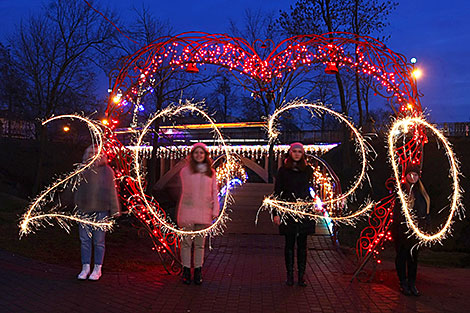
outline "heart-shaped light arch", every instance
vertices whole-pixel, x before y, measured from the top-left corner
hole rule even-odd
[[[242,85],[264,101],[278,101],[275,105],[281,105],[280,99],[275,100],[276,94],[282,91],[288,75],[299,68],[308,69],[311,65],[322,64],[328,68],[324,71],[330,73],[343,69],[352,71],[362,77],[372,77],[367,82],[374,91],[388,100],[397,118],[420,116],[422,111],[419,94],[412,74],[413,65],[406,61],[404,56],[394,52],[373,38],[349,33],[336,32],[319,35],[304,35],[288,38],[277,44],[270,42],[255,41],[252,45],[243,39],[220,34],[211,34],[199,32],[186,32],[173,37],[162,37],[121,61],[123,65],[117,74],[106,112],[109,118],[116,119],[130,111],[138,98],[155,85],[154,73],[167,69],[173,70],[184,69],[192,73],[198,73],[198,66],[211,64],[246,77]],[[370,226],[364,230],[358,243],[358,256],[363,257],[372,251],[374,246],[380,243],[380,238],[385,237],[390,213],[395,202],[386,200],[376,205],[370,219]],[[416,158],[420,161],[422,157],[421,149],[417,149]],[[408,164],[404,162],[400,165],[405,168]],[[384,210],[387,214],[375,214]],[[133,104],[124,106],[125,101]]]
[[[162,37],[131,55],[123,59],[109,98],[107,113],[109,118],[117,120],[122,115],[132,111],[133,107],[137,103],[136,99],[141,97],[159,83],[155,73],[166,70],[185,70],[196,74],[198,65],[213,65],[241,75],[237,77],[245,88],[257,95],[270,95],[271,101],[285,87],[288,74],[299,68],[308,69],[312,64],[334,64],[339,69],[351,70],[361,76],[374,78],[369,83],[373,90],[388,99],[397,116],[403,108],[402,103],[413,110],[422,110],[412,75],[412,65],[407,62],[404,56],[396,53],[374,38],[342,32],[329,33],[320,35],[313,34],[292,37],[268,46],[257,41],[252,44],[243,39],[221,34],[211,34],[200,32],[187,32],[171,37]],[[131,105],[122,105],[130,101]]]

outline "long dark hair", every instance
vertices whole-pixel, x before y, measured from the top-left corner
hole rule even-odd
[[[189,161],[189,165],[193,173],[197,173],[197,163],[194,159],[193,155],[195,150],[199,148],[203,150],[205,155],[205,157],[203,163],[207,164],[207,169],[204,174],[208,176],[209,177],[213,177],[215,171],[212,168],[213,161],[212,160],[207,150],[206,150],[201,147],[196,147],[198,148],[193,149],[189,155],[188,156]]]
[[[288,152],[283,165],[285,168],[292,169],[294,168],[294,162],[295,162],[292,158],[290,152]],[[303,171],[307,168],[307,161],[305,157],[305,151],[302,155],[301,159],[296,163],[297,168]]]

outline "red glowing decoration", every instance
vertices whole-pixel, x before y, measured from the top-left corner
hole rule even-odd
[[[196,64],[191,63],[187,65],[186,72],[191,73],[198,73],[199,71],[199,70],[196,65]]]
[[[340,68],[357,73],[362,77],[374,77],[368,83],[376,93],[388,99],[391,106],[397,116],[402,113],[401,109],[403,104],[414,103],[414,110],[405,114],[420,112],[421,107],[412,73],[413,69],[404,56],[393,52],[374,38],[339,32],[317,35],[304,35],[288,38],[276,44],[261,42],[262,50],[269,52],[266,57],[261,57],[255,48],[259,40],[250,45],[246,40],[225,35],[196,32],[188,32],[172,37],[163,37],[144,47],[132,55],[122,60],[122,67],[115,79],[111,94],[116,95],[122,91],[122,99],[131,104],[124,106],[109,100],[106,114],[117,119],[131,111],[137,102],[137,98],[142,97],[146,90],[150,90],[156,73],[164,69],[181,70],[192,73],[198,72],[196,64],[212,65],[229,70],[232,74],[241,76],[249,93],[258,94],[265,92],[277,93],[282,87],[284,78],[287,74],[300,68],[304,70],[313,69],[315,64],[324,64],[330,73],[335,74]],[[265,91],[259,90],[266,87]]]
[[[139,104],[139,99],[152,90],[156,74],[164,69],[179,70],[189,73],[199,73],[198,65],[210,65],[228,70],[234,75],[242,77],[247,91],[255,97],[264,94],[270,99],[283,87],[283,80],[291,71],[315,69],[315,64],[324,64],[326,74],[338,74],[340,69],[358,74],[362,78],[372,77],[367,81],[375,93],[387,99],[397,117],[416,116],[421,115],[421,106],[415,80],[412,74],[413,66],[407,62],[405,57],[390,50],[382,43],[374,38],[347,33],[337,32],[320,35],[311,34],[292,37],[275,44],[269,41],[269,45],[258,40],[251,44],[243,39],[220,34],[212,34],[197,32],[186,32],[173,37],[162,37],[122,60],[122,66],[115,78],[111,95],[120,95],[118,101],[109,98],[106,116],[109,121],[118,121],[123,116],[133,111],[135,106]],[[158,223],[147,210],[139,197],[134,197],[138,192],[135,182],[131,178],[130,153],[114,138],[115,146],[113,150],[117,159],[115,169],[119,176],[124,178],[121,183],[121,195],[151,236],[157,252],[165,252],[166,257],[170,256],[172,272],[178,270],[175,250],[177,235],[169,233],[163,233]],[[369,226],[364,229],[358,242],[357,252],[361,262],[378,253],[377,249],[389,236],[388,229],[396,196],[391,194],[376,205],[369,219]],[[423,155],[422,151],[426,138],[422,127],[417,127],[409,131],[414,133],[410,140],[396,149],[403,169],[411,163],[421,163]],[[261,58],[254,46],[259,47],[268,54]],[[149,197],[148,201],[152,201],[158,209],[158,203]],[[394,187],[388,182],[387,186],[391,191]],[[160,214],[165,215],[164,210],[159,209]]]
[[[329,62],[328,61],[327,66],[325,69],[325,73],[328,74],[335,74],[339,73],[339,71],[337,67],[335,62]]]

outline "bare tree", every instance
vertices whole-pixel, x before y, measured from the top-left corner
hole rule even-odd
[[[351,0],[349,5],[351,14],[348,14],[345,18],[351,22],[347,23],[350,24],[349,31],[356,35],[363,35],[380,34],[389,24],[387,20],[389,15],[396,7],[399,3],[389,0],[385,1],[373,0]],[[365,120],[369,123],[369,92],[370,88],[369,77],[362,81],[358,72],[356,70],[354,79],[355,83],[357,105],[359,114],[359,126],[362,127],[364,118],[363,116],[362,101],[363,99],[364,101],[366,112]],[[360,59],[356,49],[355,53],[356,63]],[[381,36],[382,41],[388,40],[388,36]]]
[[[112,38],[114,34],[114,28],[98,14],[91,10],[83,1],[63,0],[56,0],[51,2],[39,13],[22,22],[15,33],[11,37],[10,42],[12,49],[12,55],[30,89],[28,93],[28,104],[33,116],[42,119],[61,112],[69,112],[74,109],[78,109],[85,103],[96,100],[91,97],[94,91],[95,79],[95,70],[92,64],[98,52],[98,48]],[[42,164],[44,156],[44,145],[46,138],[46,130],[38,124],[38,132],[37,137],[41,143],[41,152],[39,156],[36,179],[33,189],[33,193],[37,191],[41,182]],[[105,11],[106,15],[113,17],[109,11]]]
[[[290,12],[282,11],[278,22],[284,32],[290,35],[299,35],[313,33],[320,34],[325,33],[329,33],[341,30],[345,23],[344,19],[340,18],[345,14],[346,7],[342,1],[322,0],[298,0],[295,5],[290,7]],[[348,114],[343,81],[340,73],[336,73],[335,77],[337,84],[341,107],[343,113]],[[309,21],[311,24],[309,27]]]
[[[317,75],[317,87],[314,92],[310,95],[310,99],[314,101],[320,101],[324,105],[328,107],[332,107],[335,101],[334,90],[334,82],[328,79],[323,75]],[[329,115],[325,112],[316,112],[316,114],[319,118],[319,120],[314,120],[312,124],[316,128],[324,131],[335,123],[332,123]],[[311,119],[309,116],[309,122]]]
[[[350,32],[356,35],[373,35],[377,34],[383,41],[389,37],[381,35],[383,31],[388,25],[387,19],[389,15],[396,7],[399,3],[388,0],[383,1],[379,0],[298,0],[295,5],[290,7],[290,11],[282,11],[278,22],[281,27],[287,34],[292,35],[308,34],[312,33],[319,34],[339,31]],[[360,75],[356,72],[354,77],[356,98],[359,116],[359,125],[362,125],[363,117],[362,98],[367,105],[366,110],[366,116],[368,113],[368,88],[361,87]],[[336,78],[341,106],[343,113],[348,114],[348,106],[343,74],[337,73]],[[362,91],[366,93],[361,95]]]
[[[255,78],[251,79],[249,85],[242,86],[252,91],[251,95],[253,99],[244,98],[242,102],[244,107],[244,112],[253,117],[253,112],[262,112],[259,116],[268,116],[276,109],[289,100],[296,97],[308,97],[315,89],[317,85],[311,71],[305,67],[301,67],[294,71],[287,71],[269,81]],[[272,51],[280,40],[282,34],[272,15],[264,15],[259,11],[253,11],[247,10],[245,14],[245,27],[239,28],[231,21],[230,32],[235,36],[239,36],[248,39],[261,59],[266,58]],[[285,114],[280,121],[283,128],[295,128],[291,114]],[[271,181],[274,170],[274,159],[272,159],[274,143],[270,143],[269,164],[268,177]],[[286,48],[288,44],[286,42],[284,46],[276,48],[281,49]]]
[[[149,84],[144,91],[143,89],[135,99],[134,108],[135,106],[134,116],[131,122],[131,127],[136,127],[139,121],[146,121],[149,115],[153,112],[159,111],[167,106],[171,103],[176,103],[183,95],[190,98],[195,94],[193,87],[209,82],[213,78],[201,73],[197,75],[186,73],[183,69],[171,65],[172,54],[162,61],[159,65],[159,69],[153,74],[153,78],[148,81]],[[123,30],[133,39],[130,41],[122,36],[117,38],[112,48],[116,51],[116,55],[123,57],[133,54],[141,48],[159,41],[167,39],[172,36],[173,30],[169,21],[161,20],[154,16],[146,5],[139,8],[133,8],[135,18],[129,26]],[[147,174],[147,188],[150,193],[156,181],[158,168],[156,165],[157,159],[157,149],[159,145],[159,131],[161,120],[156,120],[153,126],[153,153],[151,158],[148,163]],[[108,72],[111,76],[114,72],[111,67],[108,67]],[[107,64],[114,63],[120,65],[119,61],[115,59]],[[139,112],[139,108],[146,109]]]
[[[248,84],[241,84],[238,86],[252,91],[252,101],[244,100],[243,103],[252,108],[258,106],[262,107],[257,111],[262,111],[264,116],[267,116],[291,98],[309,96],[316,87],[316,83],[309,70],[305,68],[300,68],[295,71],[287,71],[281,76],[274,79],[269,82],[254,78],[250,79]],[[232,36],[241,37],[247,40],[252,46],[261,59],[265,58],[273,51],[275,45],[281,41],[282,32],[281,32],[273,14],[266,14],[261,11],[245,10],[244,26],[240,27],[233,21],[230,22],[229,32]],[[278,47],[279,50],[286,47]]]
[[[224,73],[216,75],[215,79],[214,90],[209,95],[207,100],[207,104],[210,109],[216,111],[215,117],[217,121],[226,122],[232,119],[235,112],[232,108],[237,105],[238,101],[236,94],[233,89],[233,83],[229,81],[231,77]]]
[[[370,35],[376,32],[381,32],[387,24],[386,19],[388,15],[397,4],[388,0],[384,1],[376,0],[371,1],[353,0],[300,0],[287,11],[282,12],[277,22],[287,34],[294,35],[308,34],[313,32],[317,34],[328,33],[327,35],[332,39],[333,33],[338,31],[350,32],[356,35]],[[365,91],[365,102],[368,108],[368,88],[360,88],[359,77],[359,73],[355,72],[353,80],[348,79],[343,73],[337,72],[335,76],[341,108],[344,114],[349,115],[349,111],[348,98],[352,99],[350,89],[351,85],[351,81],[355,81],[355,87],[356,99],[359,115],[359,124],[362,125],[363,115],[362,109],[361,92]],[[343,166],[350,164],[349,145],[349,131],[344,127],[343,130],[343,142],[345,146],[343,150]]]
[[[14,116],[20,115],[24,119],[28,119],[31,117],[28,111],[28,107],[25,105],[27,100],[26,95],[27,90],[29,89],[25,81],[22,77],[17,65],[11,56],[10,49],[2,44],[0,42],[0,107],[2,111],[6,112],[5,116],[7,120],[6,130],[6,134],[9,138],[12,134],[11,123]],[[3,125],[0,130],[1,135],[3,131]]]
[[[386,136],[388,131],[389,131],[392,120],[391,121],[391,116],[394,116],[393,112],[390,109],[378,108],[374,110],[371,110],[370,115],[371,123],[371,127],[370,131],[378,134],[384,137]]]
[[[229,20],[229,25],[228,32],[233,36],[243,38],[252,44],[258,40],[271,40],[276,41],[279,37],[280,33],[275,26],[275,17],[273,13],[266,13],[260,10],[245,9],[244,22],[241,27],[233,20]],[[261,57],[265,57],[269,50],[255,45],[254,47],[256,51]]]

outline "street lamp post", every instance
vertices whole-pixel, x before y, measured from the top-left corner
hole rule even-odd
[[[419,77],[420,77],[422,73],[421,72],[418,68],[415,67],[417,60],[414,56],[410,60],[410,61],[412,65],[412,69],[413,85],[413,99],[416,100],[418,94],[417,89],[417,81]]]

